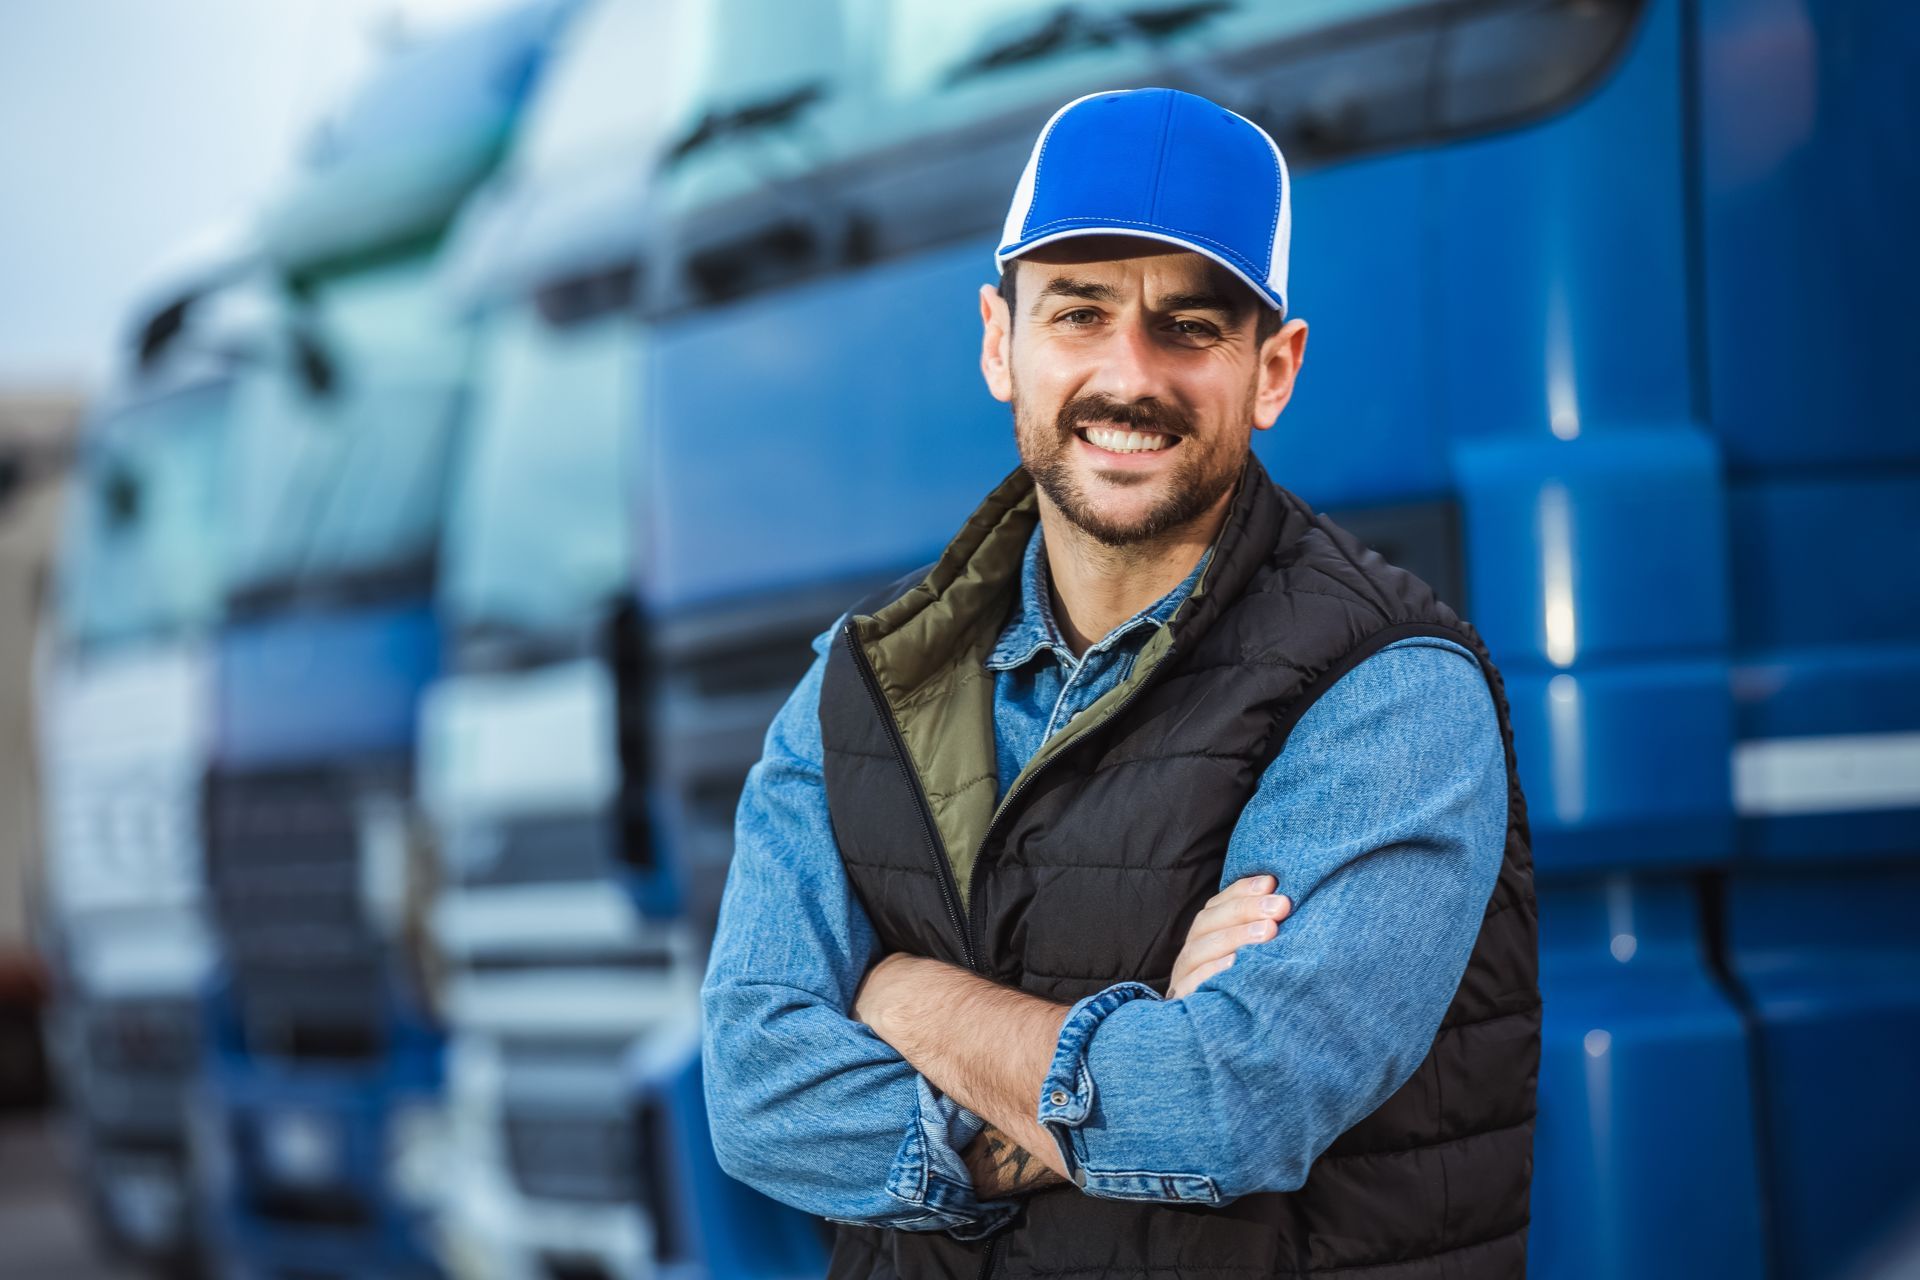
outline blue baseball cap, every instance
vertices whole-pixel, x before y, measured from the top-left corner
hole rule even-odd
[[[1287,165],[1272,138],[1257,124],[1203,97],[1166,87],[1097,92],[1073,100],[1056,112],[1041,131],[1015,191],[995,259],[996,270],[1036,247],[1071,237],[1098,234],[1130,235],[1176,244],[1211,258],[1246,283],[1271,307],[1285,314],[1290,205]]]

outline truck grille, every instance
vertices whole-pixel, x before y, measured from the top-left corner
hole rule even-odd
[[[761,755],[767,728],[813,660],[809,639],[833,621],[841,590],[828,595],[810,589],[791,598],[774,598],[715,609],[711,614],[657,621],[647,726],[654,742],[648,752],[661,826],[675,852],[685,914],[700,934],[711,933],[732,855],[735,813],[749,771]]]
[[[289,1057],[360,1057],[379,1051],[379,943],[366,924],[360,903],[359,835],[354,780],[338,773],[310,771],[213,776],[209,779],[205,812],[209,888],[247,1042],[256,1052]]]
[[[503,1134],[508,1164],[516,1186],[530,1198],[605,1204],[630,1204],[639,1191],[638,1163],[632,1118],[625,1114],[510,1112],[503,1118]]]
[[[95,1072],[184,1078],[194,1066],[198,1047],[198,1011],[190,1002],[158,1000],[123,1000],[84,1005],[88,1067]]]

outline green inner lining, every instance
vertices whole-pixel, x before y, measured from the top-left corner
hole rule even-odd
[[[982,502],[922,581],[876,614],[854,619],[855,633],[895,719],[930,808],[965,910],[978,846],[996,813],[997,777],[993,715],[994,673],[984,666],[1019,596],[1022,558],[1039,515],[1033,484],[1023,469],[1016,469]],[[1021,771],[1006,793],[1010,797],[1026,778],[1076,738],[1103,723],[1162,660],[1171,644],[1171,631],[1163,625],[1148,639],[1127,677],[1056,731]],[[1204,593],[1215,555],[1173,618]]]

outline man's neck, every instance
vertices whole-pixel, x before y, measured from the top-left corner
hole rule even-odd
[[[1186,578],[1212,542],[1225,519],[1232,496],[1232,490],[1192,522],[1147,543],[1114,548],[1097,541],[1073,524],[1041,493],[1038,504],[1046,551],[1054,618],[1064,640],[1077,658],[1125,620],[1154,604]]]

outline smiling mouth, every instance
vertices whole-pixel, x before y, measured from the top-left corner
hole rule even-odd
[[[1074,434],[1091,445],[1109,452],[1125,454],[1163,451],[1177,445],[1180,438],[1169,434],[1134,431],[1118,428],[1099,426],[1075,428]]]

